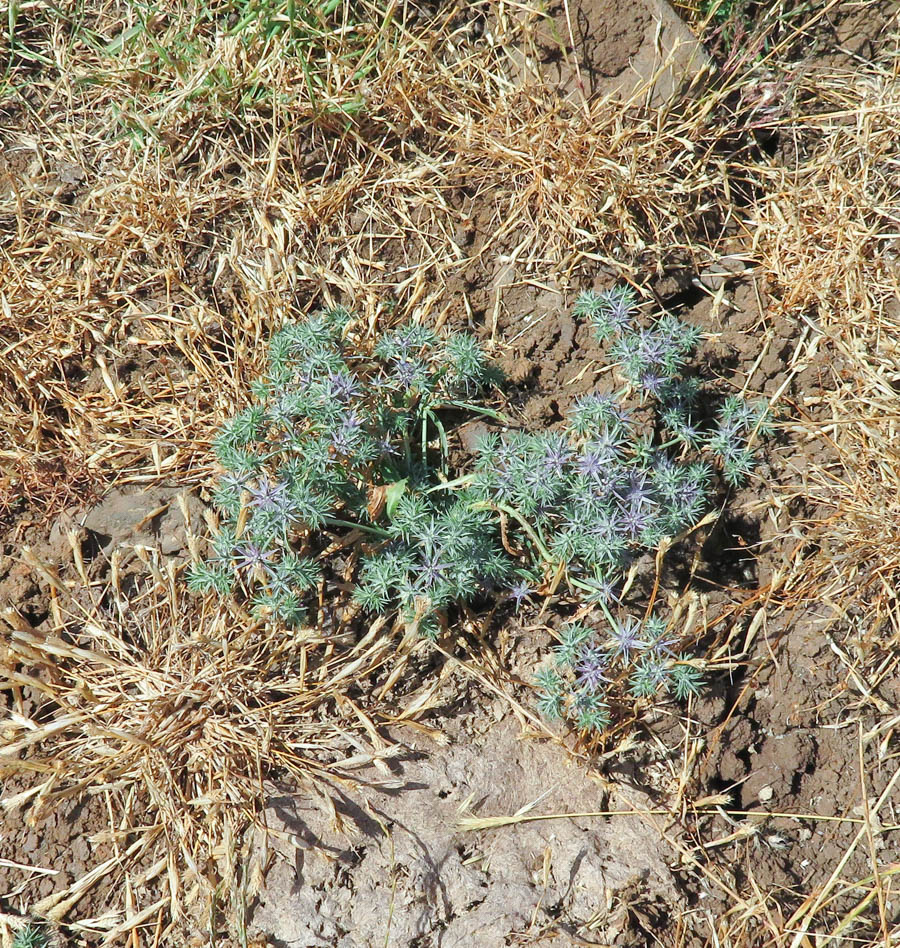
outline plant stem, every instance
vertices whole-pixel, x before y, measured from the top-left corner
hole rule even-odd
[[[502,414],[492,409],[474,404],[455,400],[445,400],[434,406],[437,409],[446,407],[450,407],[489,417],[500,422],[506,426],[511,422]]]
[[[518,511],[504,504],[488,501],[479,501],[472,505],[472,509],[492,509],[499,512],[503,512],[517,521],[535,545],[547,564],[558,567],[559,563],[555,561],[534,529]]]
[[[601,599],[596,599],[595,601],[600,607],[608,621],[611,627],[615,628],[618,624],[612,615],[605,602]],[[591,592],[596,592],[595,588],[586,583],[571,577],[567,577],[570,585]]]
[[[390,539],[390,534],[385,529],[344,520],[339,518],[331,517],[324,517],[324,522],[330,526],[340,526],[359,530],[386,539]]]

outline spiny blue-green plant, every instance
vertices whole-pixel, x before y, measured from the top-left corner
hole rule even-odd
[[[440,338],[423,326],[410,323],[382,334],[375,344],[369,342],[347,309],[336,306],[284,327],[270,341],[266,373],[251,385],[253,401],[223,426],[213,445],[223,472],[213,492],[221,523],[210,559],[191,568],[187,582],[193,590],[239,595],[259,613],[293,626],[302,622],[313,591],[325,581],[336,596],[350,579],[355,606],[377,614],[398,609],[404,620],[424,634],[435,635],[442,611],[453,602],[472,600],[481,591],[507,581],[513,565],[498,543],[495,518],[488,509],[478,509],[470,491],[441,489],[447,458],[447,436],[441,416],[448,409],[495,414],[488,408],[467,402],[497,376],[475,339],[457,332]],[[339,568],[335,557],[353,557]]]
[[[681,374],[699,340],[698,330],[667,314],[648,327],[637,326],[635,299],[627,289],[580,295],[574,314],[590,318],[600,339],[611,343],[609,352],[625,385],[616,395],[587,394],[576,402],[563,431],[492,434],[480,440],[473,486],[486,505],[510,516],[525,532],[535,555],[545,564],[563,564],[570,580],[591,596],[609,599],[612,579],[637,551],[657,548],[664,537],[674,537],[695,525],[707,509],[711,486],[718,470],[731,487],[741,483],[752,469],[754,458],[747,439],[758,429],[770,430],[765,406],[736,397],[727,398],[712,425],[701,425],[697,408],[699,382]],[[625,408],[626,400],[638,403],[641,413]],[[655,410],[655,419],[647,420],[647,410]]]
[[[620,598],[625,573],[632,559],[693,528],[707,511],[716,477],[737,485],[753,467],[750,437],[771,427],[764,408],[737,397],[726,399],[713,419],[698,410],[700,383],[685,372],[700,338],[698,330],[670,315],[643,321],[630,288],[580,295],[574,314],[592,323],[623,383],[618,393],[586,395],[577,401],[562,431],[488,433],[479,444],[471,470],[449,474],[446,411],[481,413],[501,422],[503,418],[483,404],[484,391],[497,377],[474,337],[459,332],[440,338],[422,325],[404,324],[370,341],[350,311],[337,306],[285,327],[270,340],[267,370],[250,388],[254,400],[223,427],[214,442],[222,473],[213,493],[221,522],[208,560],[190,569],[190,588],[236,596],[265,617],[291,626],[304,622],[309,605],[322,591],[351,618],[358,612],[396,614],[408,628],[436,637],[448,608],[492,591],[518,610],[549,590],[562,588],[601,614],[600,628],[574,623],[562,628],[551,663],[537,674],[540,711],[550,719],[564,719],[587,735],[604,731],[622,702],[650,700],[663,693],[684,701],[702,689],[702,663],[685,651],[660,616],[630,619]]]
[[[45,948],[51,942],[48,933],[41,927],[32,923],[28,923],[17,931],[12,940],[12,944],[13,948]]]
[[[565,717],[584,730],[603,730],[608,718],[607,692],[644,699],[665,691],[682,700],[698,692],[702,678],[696,659],[674,652],[676,644],[652,616],[643,623],[612,615],[627,566],[639,552],[658,550],[665,538],[673,538],[695,527],[707,510],[714,481],[720,475],[729,486],[739,485],[754,467],[750,437],[771,427],[766,406],[735,397],[727,398],[714,419],[704,420],[699,409],[700,382],[684,372],[701,338],[699,329],[667,314],[651,321],[641,320],[634,291],[620,286],[607,291],[582,293],[574,303],[574,316],[591,322],[623,384],[614,395],[589,394],[576,401],[563,431],[493,434],[481,439],[471,488],[485,506],[507,517],[531,557],[531,566],[546,576],[561,576],[582,599],[597,605],[603,614],[606,633],[594,633],[581,626],[564,628],[552,668],[543,670],[537,680],[541,710],[549,717]]]
[[[660,616],[651,616],[642,623],[628,616],[619,621],[607,614],[608,622],[599,630],[579,622],[567,623],[558,632],[558,644],[553,650],[550,664],[539,671],[534,680],[539,689],[538,708],[549,720],[567,719],[581,732],[602,732],[612,721],[612,707],[628,699],[654,699],[662,692],[683,701],[702,692],[703,674],[697,659],[687,653],[674,651],[677,640],[668,633],[666,622]]]

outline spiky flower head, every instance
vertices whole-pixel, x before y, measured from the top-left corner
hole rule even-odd
[[[551,433],[544,438],[541,444],[540,468],[536,470],[536,475],[543,474],[557,477],[563,473],[572,454],[572,451],[564,434],[556,433]]]
[[[574,666],[580,657],[581,648],[594,637],[594,632],[590,627],[578,622],[568,622],[559,631],[559,644],[554,649],[554,660],[558,666]]]
[[[621,578],[613,572],[606,571],[601,568],[594,568],[592,575],[582,580],[582,587],[585,592],[585,599],[589,602],[601,602],[605,604],[618,603],[618,591]]]
[[[665,687],[669,677],[670,669],[668,661],[646,654],[636,665],[629,679],[629,690],[634,697],[641,698],[646,698],[654,696]]]
[[[256,543],[249,541],[241,544],[236,547],[234,555],[235,569],[252,571],[258,568],[267,567],[276,554],[274,550],[265,549]]]
[[[438,553],[432,553],[427,555],[416,569],[419,583],[426,588],[433,587],[443,582],[450,567],[449,563],[442,559]]]
[[[673,656],[678,640],[668,629],[668,623],[660,615],[652,615],[645,620],[643,629],[646,640],[647,651],[653,656],[661,659]]]
[[[630,616],[614,624],[610,630],[609,641],[610,657],[621,659],[626,664],[630,663],[633,653],[647,648],[647,641],[642,635],[642,624]]]
[[[530,583],[527,579],[521,579],[511,587],[508,594],[508,598],[515,603],[515,611],[518,612],[523,603],[531,597],[535,592]]]
[[[610,396],[595,394],[579,397],[570,413],[570,426],[575,435],[589,435],[595,438],[599,432],[614,432],[621,435],[629,422],[629,415],[616,400]]]
[[[325,381],[325,387],[329,397],[343,403],[358,397],[363,393],[359,380],[351,373],[345,369],[329,372]]]
[[[577,296],[573,309],[573,316],[587,318],[592,322],[598,338],[602,341],[615,333],[619,333],[629,327],[637,311],[637,296],[630,287],[616,286],[602,291],[587,291]]]
[[[604,684],[610,684],[613,680],[606,674],[609,667],[609,655],[603,648],[594,644],[585,644],[578,651],[574,665],[578,687],[591,692],[597,691]]]
[[[274,481],[265,476],[260,477],[255,485],[247,486],[246,489],[250,495],[250,501],[251,505],[263,510],[276,510],[283,509],[287,502],[288,498],[287,492],[288,488],[287,482],[283,480]]]

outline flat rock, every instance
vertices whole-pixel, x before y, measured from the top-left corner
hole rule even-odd
[[[132,547],[139,545],[158,547],[164,555],[173,555],[186,547],[185,523],[177,497],[184,492],[191,522],[195,530],[203,523],[203,503],[193,495],[175,487],[156,487],[148,489],[118,489],[111,492],[98,504],[88,510],[80,524],[93,533],[100,548],[107,554],[117,547]]]
[[[535,945],[572,945],[571,934],[591,923],[591,936],[614,940],[624,921],[616,913],[616,893],[633,886],[674,908],[681,901],[666,861],[673,856],[640,816],[562,818],[516,823],[484,831],[460,832],[457,821],[468,800],[475,816],[510,815],[532,803],[536,815],[652,806],[637,790],[609,792],[568,759],[561,748],[548,742],[520,740],[517,724],[509,717],[447,747],[411,746],[407,760],[401,764],[400,787],[379,791],[377,773],[365,794],[368,805],[346,808],[341,817],[356,830],[350,839],[333,831],[326,814],[301,797],[272,798],[266,816],[275,853],[253,917],[253,928],[289,948],[338,945],[342,948],[374,948],[384,946],[488,946],[508,944],[512,933],[533,932]]]

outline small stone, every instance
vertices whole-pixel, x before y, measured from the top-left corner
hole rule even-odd
[[[758,798],[761,803],[767,803],[771,801],[774,796],[774,789],[770,786],[765,786],[758,791]]]
[[[175,554],[181,551],[184,546],[183,538],[179,536],[177,532],[173,532],[164,535],[161,541],[160,548],[162,553],[167,556]]]

